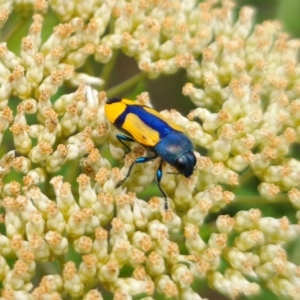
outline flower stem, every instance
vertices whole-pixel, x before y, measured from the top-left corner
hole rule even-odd
[[[122,94],[124,91],[130,88],[146,77],[146,73],[142,72],[135,75],[128,79],[129,80],[124,81],[118,85],[108,90],[107,91],[106,93],[108,98],[110,98],[114,96]]]
[[[253,178],[254,175],[252,169],[250,168],[248,168],[244,171],[246,172],[241,173],[243,174],[239,176],[239,185],[242,186],[250,179]]]
[[[289,201],[288,196],[283,194],[282,194],[273,198],[272,200],[268,200],[263,197],[259,195],[248,196],[244,195],[238,195],[235,197],[235,201],[239,203],[244,203],[242,204],[249,203],[254,204],[261,203],[259,204],[270,203],[274,203],[285,202]]]
[[[0,43],[2,41],[4,41],[8,42],[11,38],[15,36],[17,32],[21,29],[28,20],[29,19],[20,18],[22,19],[18,22],[16,24],[7,34],[7,35],[0,39]]]
[[[106,84],[108,80],[110,75],[111,75],[113,67],[114,67],[116,60],[118,56],[119,51],[114,51],[112,56],[110,60],[106,64],[105,63],[100,76],[100,77],[105,83]]]

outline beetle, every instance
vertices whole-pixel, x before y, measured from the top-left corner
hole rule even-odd
[[[168,209],[167,195],[160,186],[160,182],[162,178],[162,162],[164,161],[172,166],[181,174],[188,178],[192,175],[194,169],[196,164],[196,158],[193,152],[193,145],[190,139],[183,133],[183,129],[176,124],[166,119],[155,110],[147,106],[138,103],[134,101],[122,98],[113,98],[106,101],[105,106],[105,113],[108,120],[118,129],[125,134],[116,134],[117,139],[128,149],[128,154],[131,150],[125,142],[137,142],[150,151],[154,153],[154,156],[148,157],[139,157],[132,163],[125,178],[116,184],[118,188],[129,176],[133,166],[136,163],[143,163],[154,159],[160,157],[161,161],[156,174],[157,183],[160,190],[165,199],[165,209]]]

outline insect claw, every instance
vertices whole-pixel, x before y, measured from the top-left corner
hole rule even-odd
[[[169,199],[165,198],[164,205],[164,209],[166,212],[169,208],[168,204],[168,200]]]

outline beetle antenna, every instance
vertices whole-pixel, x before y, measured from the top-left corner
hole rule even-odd
[[[166,172],[167,174],[180,175],[180,173],[170,172]]]

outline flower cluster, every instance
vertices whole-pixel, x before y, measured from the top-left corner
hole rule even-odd
[[[257,201],[271,205],[276,201],[290,202],[294,209],[295,219],[300,220],[300,164],[293,152],[293,144],[300,142],[300,66],[297,59],[300,42],[289,38],[275,21],[253,26],[253,9],[247,7],[241,8],[238,19],[234,20],[234,2],[227,0],[207,0],[199,4],[194,0],[127,0],[73,1],[57,0],[13,1],[0,1],[0,26],[5,26],[17,10],[25,17],[33,16],[28,35],[22,38],[20,54],[10,49],[9,37],[0,44],[0,139],[2,156],[0,160],[0,203],[1,207],[0,264],[1,299],[103,299],[102,293],[112,293],[114,299],[131,299],[136,295],[145,300],[154,299],[155,295],[175,299],[202,299],[208,287],[231,298],[257,295],[263,285],[279,297],[300,298],[300,267],[292,261],[283,246],[300,235],[300,226],[283,214],[279,217],[267,216],[256,207]],[[206,156],[196,152],[197,167],[190,179],[176,174],[169,165],[164,164],[161,186],[169,197],[170,209],[164,210],[164,197],[154,196],[147,202],[137,196],[152,183],[160,160],[135,165],[129,177],[120,188],[115,185],[123,179],[135,158],[145,155],[145,148],[132,142],[132,150],[116,168],[111,161],[123,159],[125,150],[116,138],[116,130],[107,121],[104,111],[105,100],[128,88],[128,82],[134,86],[143,77],[153,78],[174,73],[183,68],[189,80],[181,91],[197,106],[186,118],[173,110],[160,113],[182,127],[198,149],[206,149]],[[137,61],[140,73],[123,85],[107,90],[103,86],[110,78],[117,50]],[[256,195],[253,191],[248,199],[254,202],[251,209],[240,210],[233,214],[223,214],[221,209],[233,202],[242,202],[244,197],[240,192],[254,176],[259,182]],[[45,20],[52,13],[61,21],[46,39],[41,36]],[[102,76],[98,77],[82,71],[88,58],[103,66]],[[142,93],[136,97],[140,103],[151,105],[148,93]],[[207,224],[207,215],[218,214],[214,223]],[[66,86],[74,89],[67,92]]]

